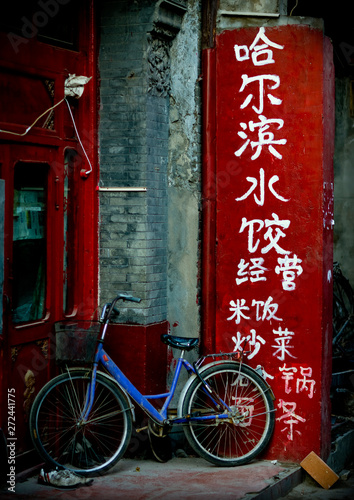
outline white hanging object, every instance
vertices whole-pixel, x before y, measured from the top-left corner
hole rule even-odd
[[[64,87],[64,100],[65,100],[73,123],[77,138],[80,144],[88,162],[90,169],[88,170],[83,169],[80,171],[80,175],[83,179],[87,179],[88,175],[92,172],[92,165],[84,147],[81,141],[70,106],[69,102],[67,101],[67,97],[73,97],[79,99],[82,95],[84,91],[84,86],[90,81],[92,77],[81,76],[77,76],[74,74],[69,74],[68,78],[65,80]]]
[[[82,95],[84,90],[84,86],[90,81],[92,77],[81,76],[77,76],[74,74],[69,74],[68,78],[65,80],[64,89],[64,93],[65,97],[73,97],[79,99]]]

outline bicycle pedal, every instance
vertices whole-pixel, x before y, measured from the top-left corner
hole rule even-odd
[[[146,427],[138,428],[137,427],[136,432],[139,433],[143,431],[143,430],[147,430],[148,428],[148,426],[144,426]]]

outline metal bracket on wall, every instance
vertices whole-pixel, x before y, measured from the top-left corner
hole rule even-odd
[[[98,191],[111,192],[146,192],[148,188],[144,187],[103,187],[97,186],[96,190]]]
[[[219,14],[223,16],[245,17],[278,17],[281,15],[278,13],[273,13],[257,12],[251,11],[253,12],[239,11],[233,11],[221,10],[220,9]]]

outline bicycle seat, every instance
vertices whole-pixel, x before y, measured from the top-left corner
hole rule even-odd
[[[162,334],[161,337],[162,342],[172,347],[189,351],[196,347],[199,343],[199,339],[197,338],[189,338],[174,336],[167,334]]]

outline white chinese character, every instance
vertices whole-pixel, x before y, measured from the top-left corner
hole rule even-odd
[[[250,83],[258,81],[259,85],[259,89],[258,94],[259,98],[258,107],[253,104],[252,108],[258,115],[263,113],[264,105],[265,81],[269,80],[273,84],[268,84],[268,88],[273,90],[280,86],[280,80],[279,76],[275,75],[260,75],[253,77],[249,77],[245,74],[242,74],[242,80],[243,82],[239,91],[239,92],[243,92],[246,86]],[[267,93],[267,97],[272,105],[280,105],[283,101],[269,93]],[[240,108],[243,109],[248,106],[248,105],[254,97],[253,94],[249,94],[244,101]]]
[[[262,115],[257,116],[260,120],[259,122],[249,121],[248,126],[250,131],[253,132],[258,128],[258,141],[252,141],[248,137],[245,131],[247,128],[247,124],[243,122],[239,123],[243,131],[238,132],[239,137],[245,140],[245,142],[234,154],[239,157],[250,143],[252,149],[256,148],[255,153],[251,156],[251,160],[258,158],[262,150],[263,146],[267,146],[270,153],[279,159],[283,156],[275,149],[274,145],[285,145],[288,140],[284,139],[275,140],[273,132],[269,131],[270,125],[274,124],[278,125],[276,129],[278,130],[282,128],[284,124],[284,120],[280,119],[268,119]]]
[[[268,320],[266,321],[270,321],[273,319],[279,321],[283,321],[282,319],[275,316],[279,306],[277,303],[272,303],[273,299],[270,295],[266,302],[262,301],[256,301],[254,298],[252,302],[252,307],[256,305],[256,320],[258,321],[262,320],[263,321]],[[260,312],[260,308],[263,307],[263,312],[261,316]]]
[[[285,237],[285,233],[278,227],[273,228],[272,226],[279,226],[285,229],[289,228],[290,222],[289,220],[280,220],[276,213],[272,213],[273,220],[267,219],[265,221],[265,227],[269,227],[264,236],[264,240],[270,240],[269,245],[261,249],[261,253],[264,254],[268,252],[271,248],[275,249],[277,253],[283,254],[287,254],[291,252],[283,249],[277,244],[281,237]],[[274,230],[275,236],[273,233]]]
[[[254,195],[254,199],[258,206],[264,206],[265,196],[265,173],[263,168],[260,168],[260,176],[259,185],[260,195],[258,198],[255,192]],[[290,199],[286,199],[280,195],[276,192],[273,186],[275,183],[279,181],[279,177],[274,174],[268,182],[268,186],[269,190],[273,195],[273,196],[281,201],[286,202]],[[244,195],[240,197],[235,199],[236,201],[240,201],[244,200],[249,197],[256,188],[258,184],[258,180],[254,177],[246,177],[246,180],[252,184],[248,191]]]
[[[303,379],[298,378],[296,384],[296,392],[298,393],[304,390],[309,391],[308,393],[308,397],[312,399],[314,392],[315,380],[307,378],[312,376],[312,368],[308,367],[309,368],[301,367],[300,366],[300,370],[302,377],[303,375]]]
[[[257,334],[256,336],[256,332],[253,328],[249,331],[251,335],[242,336],[240,332],[237,332],[237,337],[233,336],[232,339],[235,343],[234,352],[239,351],[243,352],[244,350],[242,345],[247,343],[251,346],[254,346],[254,350],[248,355],[248,359],[252,359],[260,350],[261,344],[265,345],[265,340]]]
[[[287,402],[280,400],[277,407],[283,409],[284,414],[280,417],[275,420],[282,421],[289,426],[287,438],[292,441],[294,437],[293,432],[293,426],[301,422],[305,422],[307,420],[295,414],[296,407],[296,403],[292,402]],[[281,432],[287,431],[287,429],[286,427],[281,430]],[[298,431],[295,431],[300,435],[302,434]]]
[[[242,259],[241,259],[238,265],[238,269],[237,273],[236,284],[238,285],[248,280],[250,274],[250,281],[253,282],[262,281],[266,281],[266,277],[262,275],[269,269],[263,267],[264,259],[262,258],[251,258],[249,263]]]
[[[261,372],[262,373],[262,377],[266,380],[267,378],[274,379],[274,377],[275,376],[271,375],[264,370],[263,366],[259,365],[257,365],[256,370],[257,372]]]
[[[261,26],[256,36],[249,48],[245,45],[235,45],[234,48],[236,59],[237,61],[241,61],[248,60],[250,52],[252,52],[252,61],[255,66],[260,66],[274,63],[273,52],[270,47],[281,50],[285,47],[275,43],[269,40],[265,33],[265,28]],[[259,41],[265,42],[262,44],[258,45]],[[266,58],[262,58],[263,55]]]
[[[234,302],[236,301],[231,300],[229,310],[234,312],[233,313],[231,317],[227,318],[228,321],[232,320],[236,318],[234,323],[239,324],[241,320],[241,318],[245,319],[249,319],[251,318],[247,316],[241,311],[248,310],[249,310],[249,307],[245,305],[246,301],[245,299],[237,299],[237,303]]]
[[[258,225],[258,229],[256,229],[256,232],[258,232],[264,227],[264,223],[263,220],[258,219],[254,219],[250,221],[247,221],[246,217],[243,217],[241,227],[239,233],[243,233],[244,229],[248,227],[248,250],[251,254],[252,253],[256,252],[260,242],[259,238],[254,244],[254,236],[255,228],[254,230],[255,225]]]
[[[264,267],[263,268],[264,259],[262,258],[251,258],[250,261],[252,264],[250,267],[250,274],[251,276],[250,281],[253,282],[262,281],[266,281],[266,277],[263,276],[264,272],[265,271],[269,270]]]
[[[293,346],[289,345],[290,341],[292,340],[292,336],[294,336],[294,332],[289,331],[287,327],[283,331],[280,326],[277,330],[273,330],[274,334],[280,337],[274,339],[277,345],[270,346],[277,349],[273,354],[278,360],[284,361],[286,355],[290,356],[291,358],[297,358],[290,353],[289,349],[293,349]]]
[[[278,215],[272,212],[273,220],[267,219],[264,221],[257,219],[249,221],[243,216],[241,226],[239,233],[243,232],[245,228],[248,228],[248,251],[253,254],[258,248],[260,241],[258,238],[254,243],[254,233],[260,231],[264,227],[268,227],[263,239],[271,241],[268,245],[261,249],[261,253],[264,254],[269,252],[273,247],[277,253],[284,254],[291,253],[283,249],[278,244],[278,242],[281,237],[285,237],[285,233],[279,228],[288,228],[290,224],[290,220],[279,220]],[[255,225],[259,228],[255,230]],[[280,226],[278,227],[272,227],[274,226]]]
[[[244,417],[244,420],[237,423],[238,427],[249,427],[252,423],[252,417],[254,412],[255,402],[253,397],[238,397],[232,396],[232,398],[235,402],[237,409],[240,414],[240,416]]]
[[[295,254],[292,258],[287,255],[283,258],[278,257],[278,266],[276,266],[275,271],[278,274],[283,273],[283,277],[282,286],[284,290],[291,291],[296,288],[294,281],[296,277],[302,274],[303,270],[302,266],[300,265],[302,261]]]
[[[238,269],[237,273],[236,284],[238,285],[246,281],[248,281],[248,273],[247,268],[249,267],[249,263],[246,263],[244,259],[241,259],[238,265]]]
[[[280,371],[283,372],[282,377],[283,380],[285,380],[285,393],[288,394],[291,392],[291,387],[290,389],[289,383],[294,377],[294,373],[296,373],[298,368],[292,367],[287,368],[285,363],[284,362],[284,366],[279,368]]]

